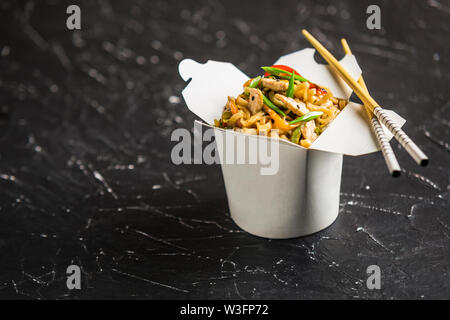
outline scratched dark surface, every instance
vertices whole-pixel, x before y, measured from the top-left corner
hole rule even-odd
[[[382,31],[365,28],[366,8],[372,1],[284,1],[282,5],[268,2],[216,1],[176,2],[170,1],[81,1],[82,31],[68,31],[65,26],[67,5],[78,2],[36,1],[0,1],[0,299],[134,298],[155,299],[268,299],[326,299],[330,298],[409,299],[450,298],[449,137],[449,2],[442,0],[419,1],[376,1],[382,9]],[[170,162],[171,132],[177,127],[192,128],[194,117],[186,108],[180,93],[184,85],[176,70],[181,58],[232,61],[250,76],[282,54],[309,46],[298,30],[306,27],[341,58],[340,37],[345,35],[358,59],[374,97],[408,119],[405,129],[432,159],[428,168],[418,167],[396,143],[392,144],[405,171],[400,179],[389,178],[380,153],[344,160],[339,218],[331,227],[310,237],[273,241],[254,237],[240,230],[230,219],[220,166],[175,166]],[[66,267],[72,263],[82,267],[82,289],[70,291],[66,286]],[[382,272],[381,290],[366,289],[366,267],[373,264],[379,265]]]

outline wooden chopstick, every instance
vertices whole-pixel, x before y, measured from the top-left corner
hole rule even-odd
[[[396,139],[417,163],[423,166],[427,166],[429,159],[422,151],[408,136],[395,121],[391,119],[387,112],[380,107],[377,103],[352,77],[342,66],[332,54],[317,40],[306,30],[302,30],[302,33],[328,63],[336,72],[350,87],[361,100],[364,104],[378,119],[382,123],[391,131]]]
[[[401,173],[401,169],[389,142],[385,135],[383,128],[378,120],[370,111],[366,106],[364,106],[370,123],[373,131],[376,137],[380,147],[387,166],[390,173],[393,177],[398,177]],[[353,55],[352,54],[350,47],[345,39],[340,39],[345,53],[349,55]],[[363,78],[361,75],[357,82],[362,88],[368,94],[368,90]]]

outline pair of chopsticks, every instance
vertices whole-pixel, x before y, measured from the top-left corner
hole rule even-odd
[[[427,166],[429,159],[422,151],[408,136],[394,120],[378,104],[370,95],[363,79],[362,76],[357,81],[348,73],[331,53],[317,40],[306,30],[302,30],[303,34],[333,69],[349,86],[361,100],[363,103],[373,130],[382,151],[385,161],[390,173],[394,177],[398,177],[401,172],[398,162],[381,126],[380,122],[385,125],[395,138],[416,162],[422,166]],[[346,54],[351,54],[351,51],[345,39],[342,39],[342,45]]]

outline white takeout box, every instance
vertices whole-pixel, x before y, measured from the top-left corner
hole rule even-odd
[[[262,163],[252,164],[226,164],[224,159],[228,153],[247,152],[243,149],[253,138],[268,143],[269,138],[245,134],[218,128],[214,128],[228,200],[231,217],[239,227],[252,234],[263,237],[277,239],[291,238],[311,234],[330,226],[338,216],[343,155],[357,156],[374,152],[380,149],[371,131],[362,105],[349,103],[338,116],[308,149],[283,140],[279,140],[279,167],[276,175],[261,175]],[[236,97],[243,91],[243,83],[250,78],[230,63],[213,61],[201,64],[188,58],[179,63],[179,73],[185,81],[191,80],[182,93],[188,108],[205,122],[201,125],[212,127],[215,119],[220,119],[228,95]],[[316,63],[314,59],[314,49],[307,48],[281,57],[273,64],[282,64],[292,67],[312,82],[330,88],[335,97],[348,99],[353,91],[331,72],[328,66]],[[340,62],[356,80],[362,72],[353,55],[346,55]],[[234,150],[230,150],[224,142],[230,135],[239,142],[234,145]],[[393,112],[389,111],[393,119],[403,126],[405,120]],[[384,128],[389,140],[392,136],[388,130]]]

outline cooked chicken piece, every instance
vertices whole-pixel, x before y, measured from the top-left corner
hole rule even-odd
[[[289,82],[290,81],[277,79],[264,78],[260,81],[262,81],[263,88],[264,87],[271,89],[275,91],[285,91],[287,90],[289,85]]]
[[[250,96],[249,97],[248,107],[251,112],[253,115],[262,110],[263,106],[263,96],[262,92],[258,89],[254,88],[246,88],[248,91]]]
[[[275,98],[283,102],[286,108],[287,108],[293,112],[297,115],[302,116],[310,111],[306,108],[306,105],[302,102],[298,102],[293,99],[280,94],[275,94]]]
[[[302,134],[303,138],[307,140],[312,144],[317,138],[318,137],[316,133],[315,132],[316,127],[314,119],[310,121],[306,122],[301,129]]]

